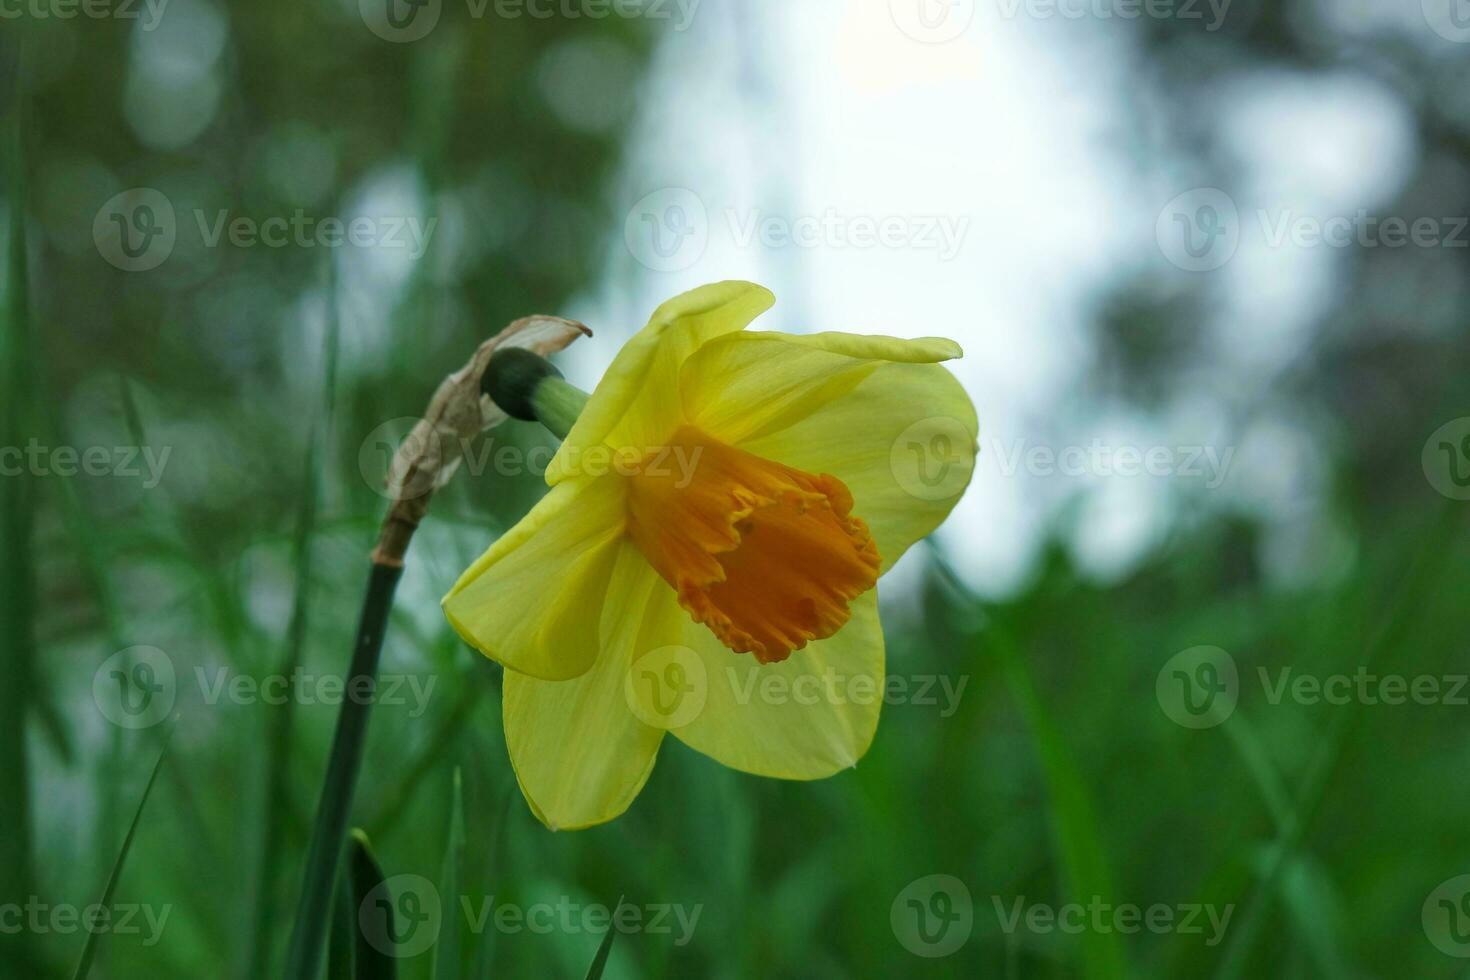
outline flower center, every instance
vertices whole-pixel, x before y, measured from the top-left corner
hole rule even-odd
[[[882,563],[866,523],[851,514],[853,499],[845,484],[830,475],[811,475],[715,441],[689,425],[676,432],[668,447],[643,457],[629,481],[628,532],[655,570],[676,590],[680,605],[735,653],[753,653],[760,663],[779,662],[809,643],[835,634],[850,618],[849,602],[874,586]]]

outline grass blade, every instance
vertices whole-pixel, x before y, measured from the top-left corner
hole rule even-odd
[[[105,908],[110,907],[113,896],[153,787],[163,766],[174,730],[171,724],[139,801],[138,805],[111,870],[98,904]],[[73,980],[83,980],[89,973],[96,948],[96,944],[100,931],[88,930],[86,939],[76,967],[72,975]]]
[[[621,896],[615,906],[611,921],[586,975],[586,980],[600,980],[604,972],[617,931],[616,925],[618,913],[623,903],[623,896]]]
[[[1102,844],[1098,838],[1091,801],[1084,782],[1052,716],[1038,694],[1032,678],[1008,631],[995,621],[990,630],[990,638],[1008,682],[1031,731],[1043,767],[1051,799],[1052,826],[1062,870],[1073,899],[1085,903],[1095,894],[1109,901],[1114,894]],[[1083,975],[1091,980],[1118,980],[1130,974],[1121,942],[1115,932],[1091,930],[1083,935]]]
[[[453,771],[450,825],[441,884],[442,900],[452,907],[461,893],[460,873],[465,847],[461,770],[457,767]],[[450,914],[443,917],[443,928],[435,947],[432,975],[436,980],[457,980],[461,975],[461,949],[458,914]]]
[[[393,904],[383,887],[384,877],[365,834],[360,830],[354,830],[349,841],[346,875],[351,894],[350,914],[352,918],[354,945],[354,979],[359,980],[393,980],[396,974],[396,959],[388,951],[393,949],[397,932]],[[372,919],[376,934],[369,936],[363,930],[363,906],[375,892],[380,892],[380,897],[372,900],[383,915]]]
[[[345,871],[339,875],[333,906],[333,911],[329,941],[327,980],[353,980],[356,974],[356,961],[355,950],[357,933],[356,908],[350,879]]]

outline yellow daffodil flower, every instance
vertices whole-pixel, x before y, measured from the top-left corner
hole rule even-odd
[[[975,460],[977,424],[971,400],[941,362],[962,354],[952,340],[745,331],[775,301],[769,290],[728,281],[698,289],[665,303],[615,358],[548,467],[549,493],[465,572],[443,602],[448,619],[466,641],[506,667],[503,715],[508,748],[521,787],[535,814],[551,829],[592,826],[622,814],[646,783],[665,732],[729,767],[760,775],[792,779],[820,779],[857,764],[874,736],[884,693],[884,647],[874,586],[878,577],[945,518],[968,483]]]

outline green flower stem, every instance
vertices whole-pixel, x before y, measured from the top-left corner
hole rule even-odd
[[[589,395],[565,381],[560,372],[546,359],[531,351],[518,348],[506,348],[496,352],[491,358],[482,377],[481,390],[510,417],[528,421],[538,421],[561,440],[565,439],[588,401]]]
[[[343,848],[366,735],[372,696],[354,696],[343,699],[311,838],[304,877],[288,955],[286,976],[295,980],[310,980],[317,976],[337,871]],[[348,692],[370,692],[375,685],[379,659],[394,592],[403,570],[402,563],[373,562],[346,686]]]
[[[536,388],[530,400],[537,419],[560,440],[565,440],[568,434],[583,410],[590,396],[559,377],[546,377]]]

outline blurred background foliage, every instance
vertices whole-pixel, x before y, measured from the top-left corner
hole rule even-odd
[[[1209,393],[1221,445],[1245,444],[1264,422],[1276,448],[1236,492],[1169,491],[1167,518],[1120,570],[1097,575],[1077,545],[1110,517],[1088,507],[1096,487],[1042,487],[1052,506],[1028,523],[1032,559],[1001,588],[965,560],[1008,529],[982,479],[966,501],[976,516],[948,528],[884,595],[891,671],[968,680],[952,716],[916,703],[888,706],[874,748],[854,772],[806,786],[726,772],[668,739],[647,789],[624,818],[588,832],[548,834],[518,796],[500,729],[498,670],[465,648],[444,625],[436,600],[458,571],[542,492],[535,475],[459,477],[435,501],[399,594],[381,671],[436,683],[421,717],[410,703],[376,707],[355,812],[385,871],[442,880],[454,767],[462,767],[466,842],[460,888],[471,899],[703,905],[692,943],[634,933],[615,943],[608,976],[1464,976],[1420,928],[1421,905],[1439,882],[1470,871],[1467,707],[1269,704],[1256,672],[1464,674],[1465,506],[1434,493],[1419,464],[1425,439],[1470,404],[1465,250],[1353,247],[1336,256],[1292,345],[1266,344],[1258,321],[1289,302],[1292,265],[1243,255],[1227,283],[1112,253],[1086,299],[1072,385],[1047,394],[1056,418],[1086,419],[1106,409],[1162,418],[1182,399]],[[396,45],[373,35],[348,0],[172,1],[151,31],[129,20],[22,16],[0,23],[6,130],[3,445],[169,447],[164,480],[25,475],[2,478],[4,894],[84,905],[99,895],[159,748],[159,729],[123,730],[98,712],[93,677],[112,654],[137,644],[163,649],[178,670],[181,720],[115,898],[173,908],[160,942],[103,936],[92,975],[248,977],[278,972],[336,708],[203,702],[194,669],[260,678],[296,665],[317,676],[343,670],[377,521],[385,446],[484,337],[532,311],[581,316],[599,335],[574,352],[588,383],[659,299],[693,283],[631,262],[622,235],[640,159],[724,154],[697,126],[660,142],[650,122],[717,73],[736,104],[709,102],[708,125],[757,132],[821,93],[821,61],[802,62],[803,16],[769,2],[710,9],[687,35],[643,18],[473,18],[452,2],[428,39]],[[1142,186],[1168,161],[1187,186],[1239,187],[1247,170],[1216,111],[1252,84],[1310,93],[1313,78],[1364,79],[1408,121],[1379,214],[1470,214],[1470,50],[1347,0],[1239,0],[1218,32],[1169,18],[1094,24],[1129,46],[1088,48],[1081,70],[1140,80],[1100,139]],[[239,215],[433,215],[439,223],[421,260],[359,249],[206,247],[191,222],[224,209]],[[992,904],[1086,902],[1094,894],[1119,902],[1235,906],[1222,944],[1193,935],[1005,933]],[[1204,643],[1230,650],[1242,672],[1241,708],[1217,730],[1182,729],[1159,710],[1154,680],[1171,654]],[[180,215],[176,250],[159,269],[131,274],[102,261],[92,231],[103,201],[139,185],[160,190]],[[938,872],[961,878],[974,898],[974,935],[947,959],[916,959],[889,928],[890,904],[911,881]],[[461,935],[464,976],[581,976],[599,934],[501,934]],[[698,280],[770,274],[806,323],[845,330],[811,261],[764,255],[697,269]],[[3,935],[10,976],[64,976],[80,952],[79,933]],[[891,333],[952,333],[979,346],[1024,342],[981,298]],[[887,97],[956,131],[979,125],[940,82]],[[1032,70],[979,82],[996,101],[1029,79],[1063,110],[1073,95]],[[769,202],[771,175],[797,169],[796,157],[732,162]],[[1273,512],[1249,504],[1306,469],[1314,491]],[[1002,212],[972,216],[998,249],[1028,230]],[[983,425],[1026,431],[972,374]],[[950,284],[985,276],[985,258],[966,253],[934,275]],[[708,58],[706,77],[657,75],[660,60]],[[1018,288],[1045,295],[1072,274],[1060,261]],[[535,427],[510,422],[495,444],[548,445]],[[1280,133],[1281,154],[1337,157],[1343,147],[1303,145]],[[884,315],[901,316],[907,283],[897,276]],[[427,954],[400,963],[402,976],[429,976]]]

